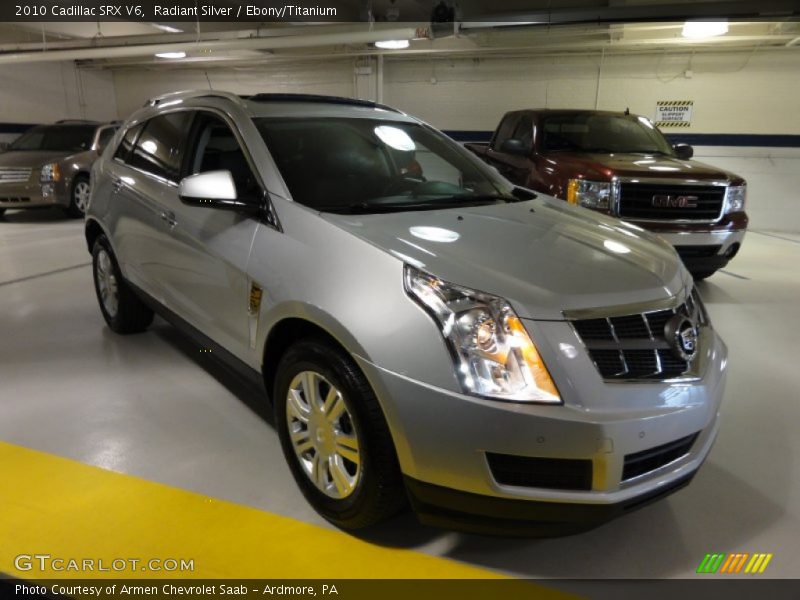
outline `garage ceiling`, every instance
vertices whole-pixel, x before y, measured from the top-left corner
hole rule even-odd
[[[461,14],[470,18],[456,27],[442,26],[431,33],[429,27],[431,2],[424,0],[360,0],[345,17],[361,22],[296,25],[283,22],[189,22],[137,23],[124,21],[0,24],[0,64],[76,59],[85,67],[118,69],[128,67],[171,68],[206,68],[216,64],[245,65],[284,60],[320,60],[381,54],[397,59],[416,58],[422,55],[475,56],[515,56],[556,54],[661,52],[667,50],[715,51],[772,48],[794,51],[800,48],[800,30],[795,3],[778,0],[763,0],[755,10],[753,2],[627,1],[572,0],[558,3],[558,9],[550,8],[551,2],[516,0],[502,3],[502,13],[488,12],[485,1],[461,0]],[[681,35],[685,16],[710,16],[714,13],[746,17],[743,21],[731,22],[726,36],[689,40]],[[373,47],[374,40],[413,37],[409,49],[385,51]],[[185,51],[185,59],[155,58],[155,52]],[[674,22],[663,22],[672,14]],[[623,22],[644,19],[652,22]]]

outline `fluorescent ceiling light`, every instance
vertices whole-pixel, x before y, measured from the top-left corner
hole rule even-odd
[[[383,49],[404,49],[409,47],[409,40],[384,40],[375,42],[375,47]]]
[[[159,58],[168,59],[182,59],[186,57],[186,53],[182,51],[175,52],[170,52],[156,53],[155,56]]]
[[[686,21],[683,27],[682,36],[688,38],[705,38],[723,35],[728,32],[728,23],[724,21],[717,22],[705,21]]]
[[[151,23],[152,26],[160,30],[171,33],[182,33],[182,30],[171,26],[154,23]]]

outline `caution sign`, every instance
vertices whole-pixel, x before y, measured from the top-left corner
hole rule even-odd
[[[687,100],[672,100],[668,101],[657,101],[656,112],[654,121],[656,126],[661,127],[689,127],[691,123],[691,118],[693,105],[693,101]]]

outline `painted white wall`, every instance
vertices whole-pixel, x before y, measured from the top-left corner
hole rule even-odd
[[[0,65],[0,123],[47,123],[66,118],[105,120],[116,120],[118,112],[115,99],[113,74],[102,71],[79,69],[71,62],[55,63],[37,63],[20,66]]]
[[[594,108],[630,111],[653,118],[657,100],[693,100],[692,126],[664,132],[707,133],[800,134],[800,49],[793,51],[767,51],[702,54],[671,53],[660,55],[578,56],[535,58],[514,58],[385,60],[384,102],[422,118],[442,130],[492,130],[504,112],[524,107]],[[800,232],[800,210],[795,199],[800,185],[800,149],[697,147],[696,158],[736,172],[748,179],[752,228]],[[376,99],[375,72],[356,76],[353,59],[317,63],[283,63],[243,69],[221,68],[207,70],[213,88],[242,93],[269,92],[307,92]],[[119,70],[113,75],[120,117],[125,117],[151,96],[181,89],[208,88],[205,72],[197,70]]]
[[[326,62],[322,64],[290,64],[284,63],[268,68],[224,68],[204,70],[127,70],[116,71],[114,75],[116,98],[120,117],[124,118],[143,105],[147,99],[164,93],[182,90],[211,88],[241,94],[252,94],[262,92],[281,92],[323,94],[351,97],[357,96],[360,88],[363,95],[372,90],[374,86],[357,85],[356,79],[362,79],[354,73],[354,60]]]

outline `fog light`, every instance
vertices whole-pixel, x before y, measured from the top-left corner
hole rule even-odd
[[[41,190],[42,195],[45,199],[53,195],[54,191],[54,186],[51,184],[44,184],[46,185],[42,185]]]

